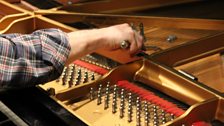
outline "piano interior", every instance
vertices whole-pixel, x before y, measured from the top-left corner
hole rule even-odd
[[[223,85],[224,80],[223,79],[224,74],[223,71],[224,65],[223,61],[223,57],[222,53],[218,53],[207,57],[199,59],[198,60],[175,67],[175,69],[179,70],[183,70],[195,77],[196,77],[198,81],[209,86],[210,87],[222,93],[224,92]]]
[[[67,120],[72,120],[78,118],[83,123],[78,125],[105,126],[112,126],[116,125],[125,126],[157,126],[161,125],[188,126],[192,125],[197,126],[209,124],[216,125],[223,125],[224,121],[224,99],[223,101],[224,81],[224,20],[169,17],[138,16],[136,15],[118,15],[118,12],[123,12],[154,8],[179,4],[195,2],[195,0],[188,0],[180,2],[174,0],[169,3],[163,1],[159,4],[143,0],[130,2],[128,5],[120,4],[120,6],[110,6],[120,3],[116,0],[108,1],[70,1],[73,3],[67,3],[63,1],[53,1],[54,4],[65,6],[48,9],[40,9],[35,5],[36,1],[11,0],[5,1],[0,1],[0,30],[1,34],[10,33],[18,33],[27,34],[39,29],[50,28],[59,28],[66,32],[87,29],[100,28],[122,23],[134,24],[140,32],[142,28],[146,39],[145,46],[147,55],[134,58],[128,57],[123,50],[108,52],[103,50],[99,50],[78,60],[66,67],[61,75],[57,80],[45,84],[41,84],[34,88],[42,95],[52,100],[56,105],[44,103],[48,108],[64,110],[73,116],[68,119],[61,114],[56,115],[68,125],[75,124]],[[4,98],[0,97],[6,105],[10,103]],[[25,122],[29,124],[28,120],[21,117]],[[95,8],[104,5],[105,8]]]

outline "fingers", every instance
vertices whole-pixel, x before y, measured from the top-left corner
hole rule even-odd
[[[137,43],[138,36],[136,35],[136,31],[133,30],[132,33],[133,31],[131,38],[131,42],[130,40],[131,43],[129,51],[130,49],[130,53],[131,55],[135,53],[138,49],[138,41]]]
[[[130,35],[132,35],[131,39],[130,54],[133,55],[137,53],[135,52],[137,52],[142,48],[143,44],[143,36],[139,34],[141,33],[139,32],[138,32],[134,29],[131,31],[134,32]]]
[[[141,35],[140,34],[139,32],[135,34],[137,34],[136,40],[137,44],[137,48],[139,49],[142,49],[143,44],[144,40],[143,36]]]
[[[105,37],[106,35],[106,38],[104,42],[106,49],[112,50],[123,49],[129,52],[130,55],[136,54],[141,48],[143,44],[143,38],[138,31],[128,24],[126,23],[124,24],[123,24],[112,26],[106,29],[107,30],[102,32]],[[128,46],[122,46],[126,43],[124,42],[128,43]],[[124,47],[126,48],[123,48]]]

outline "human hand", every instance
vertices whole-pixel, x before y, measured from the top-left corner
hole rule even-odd
[[[127,49],[126,50],[130,53],[128,54],[133,55],[137,53],[141,48],[143,44],[143,36],[140,35],[140,33],[133,29],[132,28],[129,24],[125,23],[125,24],[116,25],[108,27],[101,29],[102,35],[103,36],[104,36],[105,41],[103,41],[102,46],[103,44],[103,48],[105,48],[109,50],[114,50],[121,49],[121,45],[124,41],[128,43],[129,44]]]
[[[131,26],[127,23],[125,24],[116,25],[112,26],[98,29],[84,30],[80,30],[69,33],[68,34],[69,42],[71,46],[71,50],[67,63],[70,63],[75,60],[85,55],[96,51],[100,53],[113,59],[113,57],[117,57],[117,53],[123,52],[122,53],[122,57],[118,57],[121,59],[119,59],[120,61],[124,60],[125,61],[135,55],[141,48],[143,44],[143,37],[137,31],[133,30]],[[125,40],[129,43],[129,47],[126,49],[121,49],[121,42]]]

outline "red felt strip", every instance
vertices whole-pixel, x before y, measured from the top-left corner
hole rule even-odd
[[[107,73],[109,71],[107,69],[100,67],[90,63],[79,60],[75,60],[77,61],[74,61],[74,64],[81,66],[90,70],[99,74],[103,75]]]
[[[200,122],[196,122],[191,125],[193,126],[210,126],[212,125],[208,123],[203,121],[198,121]]]
[[[160,106],[165,111],[169,113],[173,113],[175,116],[179,116],[183,114],[184,112],[185,111],[179,108],[174,104],[155,95],[154,93],[141,88],[125,80],[121,81],[118,81],[117,85],[136,94],[138,94],[138,95],[140,98],[152,103]]]

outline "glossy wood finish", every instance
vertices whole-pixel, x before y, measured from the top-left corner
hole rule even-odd
[[[123,23],[132,23],[137,26],[143,22],[145,30],[145,35],[148,41],[144,44],[149,47],[146,52],[154,57],[160,61],[167,64],[173,64],[177,61],[181,60],[175,55],[179,55],[185,52],[178,53],[174,51],[169,51],[172,52],[169,56],[174,56],[178,58],[175,58],[167,60],[169,54],[167,50],[170,50],[174,48],[178,48],[187,45],[187,43],[193,43],[193,41],[197,41],[204,38],[206,39],[224,30],[224,21],[218,20],[193,19],[177,18],[156,17],[136,16],[128,16],[112,15],[96,14],[70,13],[61,11],[57,12],[53,11],[37,11],[36,14],[41,14],[47,17],[65,24],[70,24],[78,22],[83,22],[89,23],[98,27],[103,27]],[[110,58],[121,63],[126,63],[134,60],[122,51],[106,52],[102,50],[96,51],[100,54]],[[167,39],[170,35],[174,35],[177,39],[172,42],[168,42]],[[155,49],[151,47],[156,47],[160,49],[160,50]],[[120,54],[125,54],[122,58]],[[175,61],[169,61],[174,59]],[[185,51],[186,53],[190,51]]]
[[[222,93],[224,93],[224,61],[222,57],[220,54],[216,54],[211,56],[210,56],[194,61],[191,62],[180,66],[176,67],[176,69],[181,69],[186,71],[187,72],[192,74],[198,78],[198,81],[203,83]]]
[[[56,22],[50,19],[40,16],[26,16],[28,17],[21,18],[16,20],[6,28],[4,30],[0,31],[2,34],[11,33],[16,33],[27,34],[31,33],[36,30],[40,29],[51,28],[59,28],[64,31],[67,32],[74,31],[75,29],[71,27],[64,25],[58,22]]]
[[[73,113],[74,115],[79,116],[89,125],[92,125],[96,123],[99,124],[103,123],[105,120],[105,116],[112,118],[110,114],[105,112],[105,110],[101,110],[99,106],[96,105],[94,101],[90,101],[87,99],[85,100],[80,97],[87,97],[91,86],[92,87],[95,88],[101,83],[104,88],[108,82],[112,82],[109,84],[116,84],[116,80],[125,80],[141,82],[145,84],[155,88],[178,100],[191,105],[191,107],[182,115],[176,119],[166,124],[167,125],[180,125],[184,124],[188,125],[198,120],[203,120],[210,121],[215,119],[223,121],[223,114],[217,112],[218,109],[223,109],[223,107],[218,104],[222,97],[218,96],[208,87],[200,86],[200,84],[193,82],[175,71],[165,67],[163,67],[159,64],[146,60],[145,61],[141,61],[130,64],[120,66],[109,73],[102,78],[93,82],[67,89],[56,94],[56,98],[60,100],[59,103],[61,104]],[[90,113],[95,110],[96,114],[98,112],[101,114],[97,114],[94,116],[94,120],[86,118],[89,117],[85,115],[87,109],[91,109]],[[122,124],[126,124],[121,120],[117,120],[117,123]],[[77,101],[76,98],[81,98],[81,99]],[[101,120],[102,117],[104,120]]]
[[[20,8],[14,6],[4,1],[0,1],[0,31],[4,31],[4,30],[9,28],[12,23],[16,21],[15,20],[22,18],[30,16],[28,15],[30,14],[26,11]]]
[[[223,43],[224,37],[223,33],[224,27],[224,22],[219,20],[188,19],[180,18],[152,17],[128,16],[110,15],[98,14],[70,13],[62,11],[55,12],[51,11],[37,11],[35,14],[15,21],[8,29],[4,29],[3,33],[10,33],[14,32],[25,33],[29,33],[35,30],[39,29],[55,27],[59,28],[67,32],[73,31],[78,29],[65,25],[65,23],[84,22],[88,22],[100,28],[101,27],[122,23],[133,23],[136,25],[143,23],[145,27],[145,32],[147,39],[146,46],[156,46],[162,50],[150,50],[150,48],[145,52],[150,55],[150,59],[143,59],[133,63],[123,65],[113,70],[100,79],[93,82],[60,91],[54,96],[52,98],[67,109],[76,116],[80,116],[69,108],[66,103],[88,95],[90,87],[95,87],[100,83],[105,83],[110,81],[114,84],[117,80],[124,79],[132,81],[139,81],[149,86],[157,89],[176,99],[185,103],[191,106],[183,115],[169,123],[166,125],[180,125],[184,124],[188,125],[198,120],[208,121],[217,120],[224,122],[224,115],[222,112],[224,109],[223,95],[222,94],[223,88],[220,88],[222,81],[223,83],[222,74],[223,64],[221,59],[217,54],[223,52]],[[123,63],[127,63],[128,59],[122,60],[121,52],[106,53],[100,51],[97,53],[107,56],[112,59],[119,60]],[[174,68],[177,65],[176,69],[183,69],[199,77],[199,82],[194,81],[179,73]],[[176,40],[172,42],[167,42],[167,36],[172,35],[178,36]],[[220,77],[217,80],[218,85],[214,85],[213,80],[216,76]],[[192,62],[193,61],[201,58],[208,57],[206,60],[202,59],[202,61]],[[119,55],[121,59],[116,59]],[[210,69],[204,69],[208,67]],[[87,122],[89,120],[83,120]]]
[[[64,7],[59,8],[59,10],[64,10],[69,11],[87,13],[85,12],[96,13],[114,13],[129,12],[139,10],[137,11],[152,8],[156,8],[158,7],[171,5],[185,3],[197,1],[198,0],[180,0],[182,1],[176,0],[171,0],[168,2],[165,0],[155,0],[157,1],[149,0],[121,0],[123,1],[117,0],[109,0],[93,1],[89,1],[85,2],[85,1],[82,3],[70,5],[68,1],[64,0],[60,0],[58,1],[65,5],[64,6]],[[74,3],[78,1],[76,1],[74,0]],[[70,2],[71,4],[72,2],[72,1]]]

